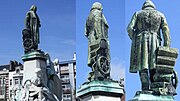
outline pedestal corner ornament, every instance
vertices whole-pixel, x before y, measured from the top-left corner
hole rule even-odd
[[[81,85],[81,86],[77,91],[77,98],[81,99],[81,101],[98,101],[105,100],[120,101],[120,99],[124,93],[124,88],[120,86],[119,82],[115,81],[110,78],[110,52],[108,34],[108,29],[109,27],[104,15],[103,15],[102,11],[102,7],[101,3],[97,2],[95,2],[92,6],[90,13],[86,21],[85,34],[88,40],[88,61],[87,65],[93,70],[89,73],[88,81]]]
[[[174,100],[173,96],[176,95],[176,89],[178,81],[177,73],[174,69],[175,63],[178,56],[178,49],[170,47],[171,42],[169,28],[165,17],[163,13],[157,11],[155,6],[151,0],[147,0],[143,5],[142,10],[135,12],[127,28],[128,34],[130,38],[132,41],[131,51],[130,64],[130,70],[128,70],[132,73],[136,73],[139,72],[142,87],[142,91],[137,91],[136,95],[135,96],[131,101],[136,101],[145,100],[149,101],[156,100],[163,100],[174,101]],[[162,37],[164,41],[162,46],[161,44],[162,39]]]

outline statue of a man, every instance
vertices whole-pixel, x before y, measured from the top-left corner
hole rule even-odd
[[[160,31],[161,32],[162,32],[164,42],[164,46],[166,47],[170,47],[170,37],[168,25],[165,17],[162,13],[156,10],[155,6],[152,1],[148,0],[143,4],[142,10],[135,12],[130,23],[129,24],[127,28],[128,34],[130,38],[132,41],[131,51],[130,68],[130,72],[132,73],[136,73],[138,70],[139,72],[142,85],[142,90],[149,90],[149,84],[153,82],[153,75],[155,74],[156,66],[156,55],[157,55],[156,51],[157,49],[161,44],[162,39]],[[148,71],[149,73],[151,75],[148,75]]]
[[[100,64],[103,64],[104,62],[104,71],[101,72],[102,75],[106,74],[105,78],[109,76],[110,76],[109,71],[110,68],[109,67],[110,60],[109,49],[108,30],[108,24],[102,12],[103,7],[102,6],[99,2],[95,2],[92,6],[90,13],[86,21],[85,34],[85,35],[88,39],[88,45],[89,43],[88,52],[88,66],[91,67],[92,67],[92,71],[94,71],[95,77],[93,78],[97,78],[98,72],[96,71],[101,71],[102,69],[100,65],[98,67],[98,62],[97,64],[98,58],[100,62],[102,56],[106,58],[102,59],[102,61],[105,61]],[[91,76],[93,76],[92,74]],[[103,73],[104,72],[106,73]]]
[[[30,33],[33,40],[34,49],[37,49],[38,47],[39,42],[40,44],[39,35],[39,27],[41,27],[40,20],[37,14],[36,15],[37,7],[34,5],[32,5],[30,9],[31,10],[27,12],[25,21],[26,29],[30,30]]]

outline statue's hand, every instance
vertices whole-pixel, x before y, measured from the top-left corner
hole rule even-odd
[[[105,24],[105,27],[108,28],[109,28],[108,24]]]
[[[131,36],[128,37],[132,40],[134,38]]]
[[[26,25],[26,29],[30,29],[30,26],[28,25]]]
[[[170,44],[168,43],[164,43],[164,45],[162,46],[169,47],[170,47]]]
[[[85,36],[88,37],[88,34],[86,32]]]

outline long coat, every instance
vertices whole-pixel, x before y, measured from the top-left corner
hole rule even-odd
[[[33,40],[35,44],[39,44],[40,43],[39,38],[39,28],[41,25],[40,24],[40,20],[37,14],[35,13],[37,12],[35,12],[31,10],[27,12],[26,16],[25,25],[26,23],[26,27],[28,30],[29,28],[33,37]]]
[[[85,34],[85,35],[88,39],[88,66],[92,67],[92,63],[93,65],[92,61],[94,60],[92,60],[94,56],[95,55],[90,53],[93,53],[91,52],[97,49],[99,47],[91,47],[89,46],[95,45],[95,46],[100,44],[100,40],[103,39],[107,39],[108,48],[106,54],[109,61],[110,59],[109,52],[109,48],[108,33],[108,25],[106,20],[103,14],[102,15],[102,11],[97,9],[92,9],[86,21]]]
[[[167,24],[166,19],[163,14],[158,11],[154,9],[145,9],[139,11],[134,14],[127,28],[129,37],[132,41],[131,49],[130,66],[130,70],[128,70],[132,73],[137,73],[135,72],[140,71],[148,69],[155,69],[156,67],[156,52],[157,48],[161,45],[161,37],[160,30],[162,30],[163,37],[164,41],[164,46],[170,46],[170,40],[169,29]]]

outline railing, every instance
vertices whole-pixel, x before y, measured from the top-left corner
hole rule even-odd
[[[62,70],[60,71],[62,75],[64,73],[69,73],[69,70]]]
[[[62,83],[70,83],[70,79],[62,79]]]
[[[71,89],[69,88],[63,88],[63,93],[68,94],[66,93],[71,93]]]

